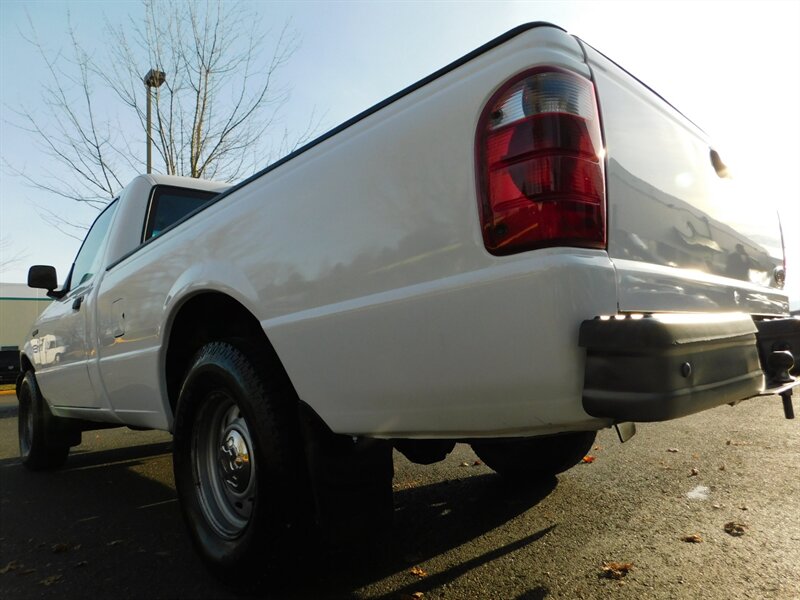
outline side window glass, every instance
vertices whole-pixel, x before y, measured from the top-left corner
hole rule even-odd
[[[215,192],[167,186],[157,186],[154,190],[146,218],[143,242],[158,235],[193,211],[202,206],[219,193]]]
[[[111,221],[117,207],[116,199],[97,218],[88,233],[74,262],[70,282],[70,289],[74,289],[93,278],[100,266],[102,246],[108,232]]]

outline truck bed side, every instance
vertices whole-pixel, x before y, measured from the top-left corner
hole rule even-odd
[[[524,32],[399,99],[232,193],[176,229],[114,266],[103,280],[98,306],[103,321],[114,322],[113,305],[123,299],[126,308],[125,343],[101,333],[98,350],[105,382],[114,410],[165,428],[170,414],[162,368],[170,321],[191,296],[214,290],[230,295],[254,314],[261,323],[303,401],[312,406],[334,431],[355,434],[432,437],[559,431],[569,427],[598,428],[606,424],[585,414],[580,403],[582,354],[576,343],[580,321],[617,308],[614,272],[605,251],[554,248],[503,259],[486,253],[481,235],[475,186],[474,145],[478,117],[491,94],[509,77],[536,64],[556,65],[589,76],[576,39],[553,27],[538,27]],[[142,389],[156,381],[160,389]]]

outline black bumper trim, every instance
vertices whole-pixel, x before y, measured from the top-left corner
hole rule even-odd
[[[663,319],[658,317],[597,319],[582,322],[580,333],[580,345],[586,349],[583,401],[584,410],[592,416],[620,421],[648,422],[669,420],[759,395],[764,388],[764,375],[760,365],[756,340],[756,327],[748,315],[686,315]]]

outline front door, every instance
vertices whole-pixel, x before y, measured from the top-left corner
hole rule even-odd
[[[110,224],[117,205],[115,201],[102,212],[90,229],[76,258],[70,275],[65,285],[67,292],[63,297],[53,302],[40,317],[38,329],[33,336],[36,350],[33,357],[38,381],[43,394],[53,406],[62,406],[86,408],[107,408],[103,394],[92,386],[88,366],[94,346],[88,337],[90,333],[87,328],[88,312],[94,308],[93,293]]]

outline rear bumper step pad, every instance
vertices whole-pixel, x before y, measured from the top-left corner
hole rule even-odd
[[[579,344],[587,351],[582,405],[589,415],[618,421],[652,422],[668,420],[759,395],[765,388],[764,373],[760,363],[755,324],[748,314],[707,315],[664,315],[633,317],[597,318],[581,323]]]

